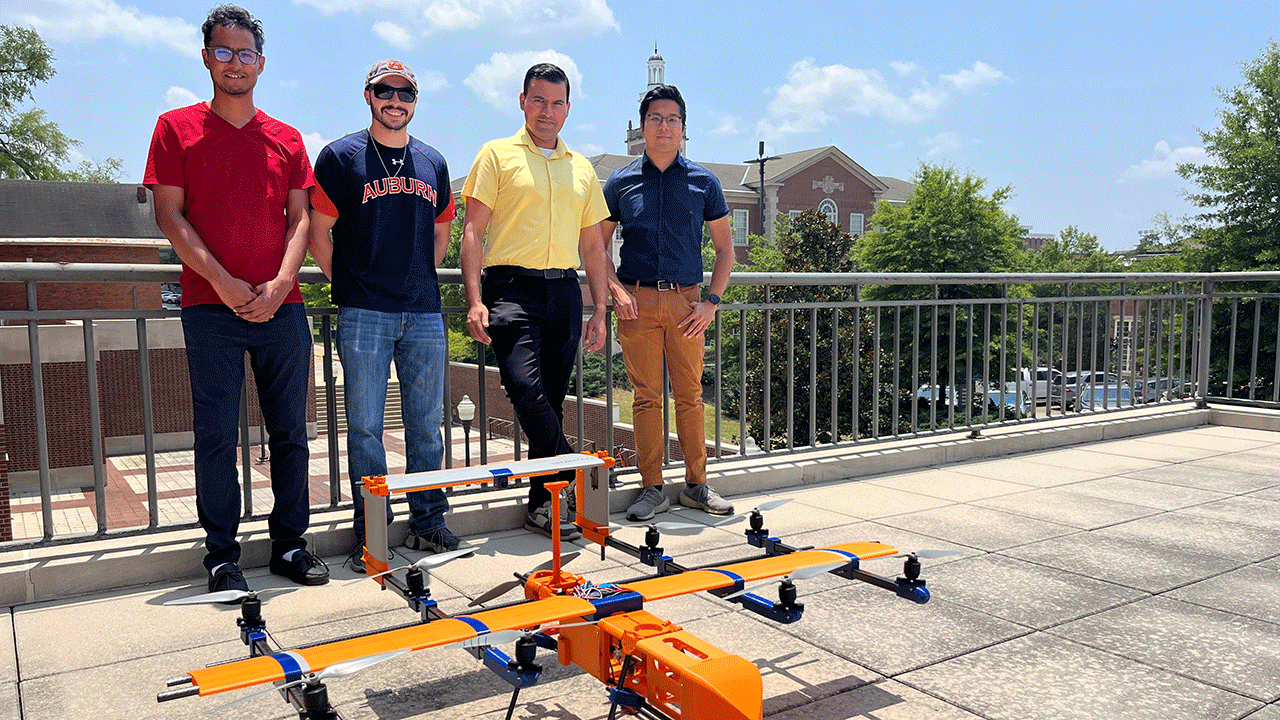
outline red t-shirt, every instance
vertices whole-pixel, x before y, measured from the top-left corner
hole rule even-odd
[[[287,221],[285,211],[289,190],[307,189],[314,184],[311,166],[299,131],[259,111],[244,127],[235,128],[202,102],[160,115],[151,142],[143,184],[182,187],[185,191],[183,213],[217,261],[233,276],[255,286],[276,277],[284,256]],[[182,306],[223,303],[209,281],[184,264]],[[284,302],[302,302],[297,281]]]

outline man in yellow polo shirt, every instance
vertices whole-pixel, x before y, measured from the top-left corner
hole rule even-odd
[[[468,330],[475,340],[493,346],[504,387],[529,442],[530,459],[574,452],[563,433],[563,405],[582,333],[582,297],[576,271],[581,253],[594,306],[583,346],[590,352],[604,347],[607,294],[611,290],[625,304],[614,309],[629,316],[634,312],[629,295],[617,283],[598,224],[609,215],[597,175],[587,158],[568,149],[558,135],[569,112],[569,80],[561,68],[544,62],[528,69],[519,100],[527,122],[515,136],[489,142],[480,149],[463,189],[466,217],[461,245],[461,260],[468,305]],[[560,508],[553,509],[542,476],[531,480],[526,527],[550,536],[553,521],[560,522]],[[581,535],[572,524],[561,523],[562,538],[571,539]]]

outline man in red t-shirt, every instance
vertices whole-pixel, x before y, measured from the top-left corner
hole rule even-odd
[[[236,465],[241,387],[244,382],[244,355],[248,351],[269,440],[274,506],[270,515],[271,571],[302,585],[318,585],[329,581],[327,565],[307,551],[304,536],[309,523],[308,462],[305,411],[312,356],[311,332],[295,277],[306,253],[311,168],[299,131],[266,115],[253,105],[253,89],[264,66],[262,24],[241,7],[225,5],[214,8],[203,25],[203,60],[212,77],[214,99],[161,114],[151,141],[144,182],[154,193],[156,222],[183,262],[182,320],[192,389],[195,475],[198,517],[206,533],[206,567],[210,592],[249,589],[238,564],[239,487]]]

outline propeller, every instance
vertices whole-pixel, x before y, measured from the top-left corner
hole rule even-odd
[[[357,583],[369,578],[375,578],[403,570],[414,568],[422,570],[427,570],[433,567],[439,566],[458,558],[473,555],[476,550],[473,546],[453,551],[425,556],[412,564],[393,568],[370,576],[357,578],[344,584],[348,585]]]
[[[203,604],[229,604],[236,603],[245,599],[256,598],[263,598],[277,593],[290,592],[297,588],[269,588],[257,591],[236,589],[220,591],[171,600],[164,602],[164,606],[173,606]]]
[[[931,559],[955,555],[963,554],[962,551],[952,550],[925,549],[913,552],[903,553],[891,556],[889,558],[901,558],[912,557],[924,559]]]
[[[206,712],[212,713],[220,711],[270,693],[274,691],[280,691],[301,685],[313,685],[327,679],[349,675],[385,661],[409,652],[408,648],[354,659],[333,664],[316,673],[309,673],[298,680],[280,685],[274,685],[266,689],[214,708]]]
[[[848,562],[837,562],[803,568],[795,571],[783,577],[781,581],[774,579],[751,586],[746,586],[741,590],[722,597],[727,601],[752,591],[772,584],[776,582],[784,582],[812,578],[839,568],[845,566]]]
[[[496,586],[470,602],[467,607],[475,607],[507,593],[511,590],[524,584],[525,580],[518,573],[515,580],[505,582]],[[554,563],[554,559],[543,563],[529,571],[524,577],[542,571],[551,569]],[[581,554],[577,551],[561,556],[561,566],[567,565]]]

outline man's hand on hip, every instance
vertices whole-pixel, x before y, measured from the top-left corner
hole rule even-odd
[[[678,328],[682,328],[685,337],[692,337],[704,333],[715,317],[718,306],[708,301],[703,301],[694,305],[689,315],[678,324]]]

